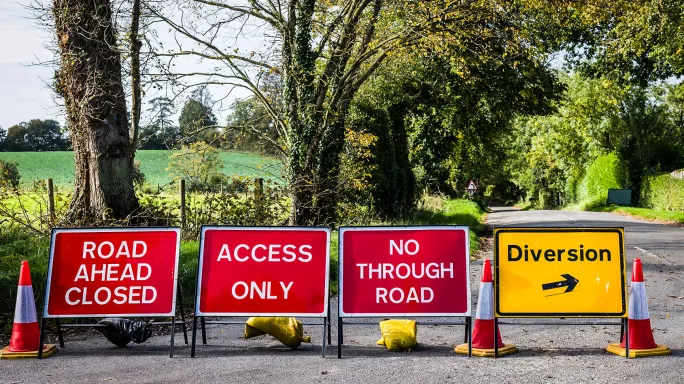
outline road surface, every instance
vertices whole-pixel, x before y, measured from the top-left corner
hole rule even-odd
[[[0,373],[3,383],[34,383],[121,382],[151,383],[166,382],[354,382],[423,383],[446,382],[485,383],[578,383],[583,382],[610,383],[683,382],[684,371],[684,229],[666,226],[608,213],[553,211],[519,211],[509,208],[497,208],[487,217],[490,225],[571,226],[620,226],[626,229],[628,275],[635,257],[642,257],[652,324],[656,341],[671,348],[673,352],[670,356],[627,360],[605,352],[603,348],[619,339],[619,326],[502,326],[504,342],[518,345],[519,353],[498,359],[467,357],[453,353],[453,346],[463,341],[463,328],[459,326],[418,326],[419,347],[409,353],[393,353],[375,345],[380,333],[378,325],[345,327],[344,359],[336,359],[336,324],[333,322],[333,345],[328,348],[328,358],[320,357],[321,332],[319,327],[306,327],[314,342],[292,352],[268,337],[250,340],[242,340],[243,327],[239,325],[209,326],[207,346],[198,345],[196,359],[190,359],[190,347],[182,343],[182,334],[176,333],[177,346],[175,359],[168,358],[169,336],[153,337],[150,342],[122,349],[110,345],[97,333],[67,335],[65,348],[47,360],[0,361]],[[477,302],[481,260],[471,265],[473,305]],[[331,301],[334,321],[337,302]]]

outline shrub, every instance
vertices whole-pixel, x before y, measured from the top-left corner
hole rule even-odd
[[[684,211],[684,180],[675,179],[666,173],[644,177],[642,182],[640,194],[642,206],[661,210],[680,211]]]
[[[19,186],[21,176],[20,176],[17,162],[6,161],[0,160],[0,186],[4,186],[10,188],[17,189]]]
[[[626,185],[627,173],[625,168],[615,153],[598,156],[587,169],[584,177],[579,185],[578,196],[578,200],[583,203],[590,202],[593,204],[605,204],[609,188],[622,188]]]
[[[179,152],[175,153],[170,156],[171,161],[167,169],[175,180],[184,179],[187,181],[189,191],[207,191],[212,189],[212,180],[216,182],[216,175],[221,173],[218,171],[224,166],[219,157],[219,151],[215,148],[203,142],[196,142],[185,148]]]
[[[133,174],[133,181],[136,186],[141,187],[143,186],[146,180],[146,175],[142,172],[141,168],[141,164],[138,160],[134,163]]]

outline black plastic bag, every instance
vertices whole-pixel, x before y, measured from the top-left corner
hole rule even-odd
[[[122,318],[108,318],[97,322],[105,327],[97,327],[96,329],[106,337],[112,343],[120,347],[125,347],[129,342],[140,343],[145,342],[152,334],[150,324],[144,321],[134,321]]]

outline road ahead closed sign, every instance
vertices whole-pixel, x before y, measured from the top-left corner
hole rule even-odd
[[[344,317],[363,316],[470,316],[469,258],[468,227],[435,226],[431,227],[371,227],[341,228],[339,253],[340,267],[340,315]]]
[[[494,231],[495,245],[495,267],[496,317],[622,317],[626,314],[625,291],[624,230],[620,228],[499,228]]]
[[[96,229],[54,229],[52,235],[44,317],[69,317],[148,316],[152,317],[175,316],[176,284],[180,238],[180,228],[100,228]]]

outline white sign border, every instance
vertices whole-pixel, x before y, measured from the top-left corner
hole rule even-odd
[[[50,247],[48,273],[43,312],[43,318],[78,318],[115,317],[175,317],[176,313],[176,305],[178,281],[178,273],[181,229],[177,227],[109,227],[105,228],[56,228],[52,230]],[[57,234],[69,232],[89,232],[93,233],[112,232],[176,232],[176,242],[173,293],[171,312],[146,314],[137,313],[127,314],[86,314],[50,315],[48,312],[51,282],[53,269],[54,245]]]
[[[385,226],[363,227],[340,227],[338,241],[338,259],[339,263],[338,274],[338,317],[343,318],[383,317],[471,317],[471,300],[472,292],[471,292],[469,228],[468,226],[455,226],[443,225],[441,226]],[[348,231],[399,231],[401,230],[412,230],[416,231],[429,230],[460,230],[465,232],[466,254],[467,293],[467,312],[461,313],[351,313],[343,311],[343,257],[344,249],[343,245],[344,233]]]
[[[239,226],[203,225],[201,231],[198,264],[195,301],[195,316],[209,317],[242,317],[246,316],[253,317],[302,317],[323,318],[327,317],[329,305],[330,247],[331,229],[328,227],[308,227],[286,226]],[[262,231],[324,231],[326,234],[326,256],[324,306],[322,313],[293,313],[287,312],[283,313],[275,312],[251,312],[247,313],[243,312],[204,312],[200,311],[200,287],[202,279],[202,271],[204,251],[204,240],[206,230],[243,231],[243,230]]]

